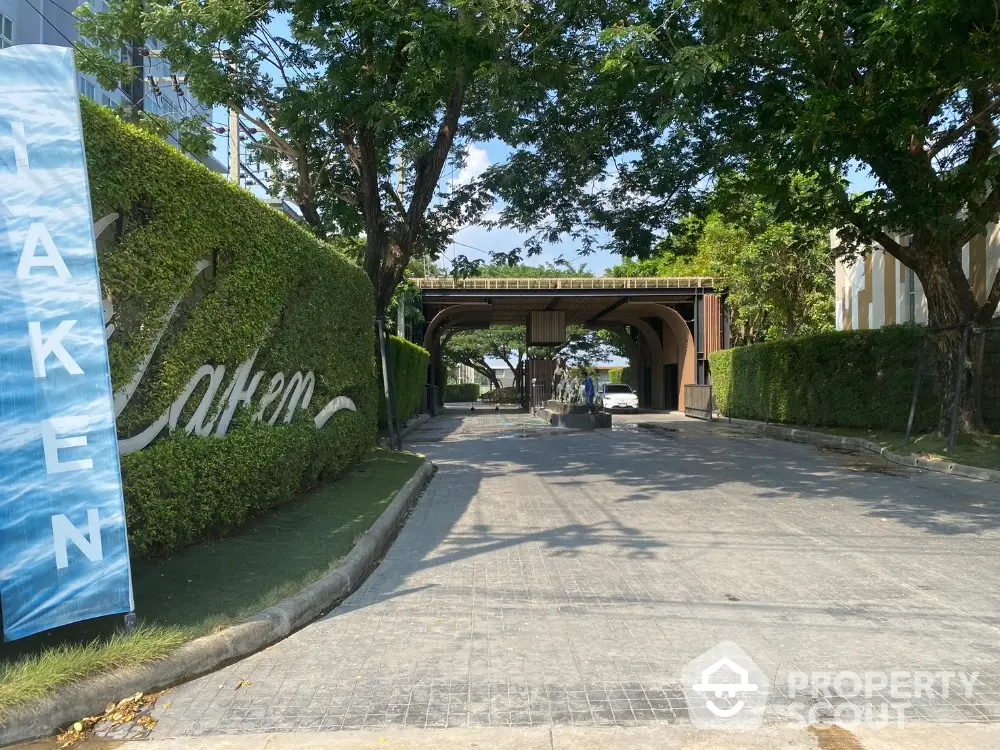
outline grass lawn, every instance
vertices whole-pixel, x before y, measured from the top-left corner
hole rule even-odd
[[[292,594],[323,575],[344,557],[419,467],[423,460],[412,454],[374,450],[367,459],[328,486],[278,508],[240,528],[237,535],[191,547],[165,559],[132,561],[136,611],[141,626],[130,636],[117,631],[119,617],[83,623],[0,646],[0,716],[14,706],[41,697],[62,684],[104,671],[162,658],[185,641],[243,619]]]
[[[872,431],[861,429],[835,429],[818,430],[832,434],[863,438],[879,444],[895,453],[906,455],[916,455],[988,469],[1000,470],[1000,435],[984,435],[976,437],[957,435],[955,456],[947,454],[948,439],[929,435],[915,436],[908,446],[903,446],[904,434],[890,431]]]

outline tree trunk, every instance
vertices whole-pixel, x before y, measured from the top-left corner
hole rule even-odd
[[[950,433],[960,357],[963,344],[963,330],[969,330],[969,341],[980,340],[981,336],[973,336],[970,329],[975,320],[977,309],[967,302],[972,299],[968,283],[956,258],[953,264],[940,261],[937,256],[932,256],[930,262],[917,272],[923,286],[928,306],[928,333],[933,352],[940,409],[938,419],[937,434],[943,438]],[[980,432],[982,428],[981,411],[978,407],[975,383],[982,380],[982,360],[973,349],[972,356],[966,356],[966,363],[961,375],[962,392],[958,416],[958,430],[962,432]],[[958,275],[950,265],[957,265]],[[960,283],[964,283],[965,289],[960,289]]]
[[[491,383],[494,389],[502,388],[501,384],[494,371],[485,360],[474,362],[467,360],[463,362],[484,377]]]
[[[326,234],[322,219],[316,208],[315,204],[310,200],[305,200],[300,196],[297,201],[304,220],[315,236],[322,240],[326,240]]]
[[[402,275],[402,267],[398,264],[402,253],[397,244],[391,241],[385,233],[367,237],[366,246],[366,272],[373,285],[375,299],[376,317],[385,317],[387,311],[391,305],[392,299]]]

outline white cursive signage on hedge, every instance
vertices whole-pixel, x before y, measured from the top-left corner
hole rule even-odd
[[[263,372],[251,373],[258,351],[237,367],[213,414],[209,415],[226,372],[226,366],[204,365],[193,375],[180,395],[154,423],[135,436],[119,440],[119,451],[123,456],[144,448],[166,429],[174,430],[194,391],[207,379],[207,388],[194,412],[184,427],[186,433],[204,437],[225,437],[237,411],[241,406],[249,407],[264,376]],[[275,425],[280,418],[283,424],[290,424],[297,410],[309,408],[315,385],[315,374],[310,371],[304,374],[296,371],[286,382],[285,374],[280,372],[273,376],[258,403],[251,420]],[[330,401],[314,418],[315,427],[320,430],[336,412],[343,410],[358,411],[352,399],[341,396]]]
[[[157,420],[137,435],[118,441],[119,454],[124,455],[140,450],[148,445],[166,429],[175,430],[189,400],[202,381],[208,379],[207,388],[195,411],[184,427],[185,433],[205,437],[225,437],[240,405],[249,407],[264,375],[261,371],[251,374],[258,351],[237,367],[212,416],[208,416],[227,371],[225,365],[204,365],[197,370],[179,396]],[[315,385],[314,372],[296,372],[286,381],[284,373],[279,372],[271,378],[252,418],[254,422],[266,420],[269,425],[276,425],[284,410],[283,424],[290,424],[296,411],[310,407]],[[160,330],[129,383],[114,393],[115,416],[120,415],[136,390],[174,313],[180,303],[178,299],[163,318]],[[315,428],[321,428],[340,410],[358,411],[350,397],[338,396],[325,405],[314,418]],[[104,300],[105,337],[109,339],[116,329],[112,322],[113,306],[111,300]],[[119,216],[111,213],[95,223],[95,236],[100,236]],[[201,260],[196,266],[192,279],[196,279],[210,264]]]

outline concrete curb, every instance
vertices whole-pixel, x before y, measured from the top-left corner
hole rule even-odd
[[[186,643],[165,659],[135,668],[104,674],[63,687],[43,700],[15,709],[1,719],[0,746],[46,737],[83,717],[103,713],[106,705],[139,692],[154,692],[203,675],[276,643],[338,604],[354,591],[385,551],[413,503],[436,470],[428,458],[396,495],[392,502],[361,538],[339,566],[295,595],[268,608],[246,621]]]
[[[831,435],[803,429],[740,419],[732,419],[731,424],[770,436],[785,439],[822,445],[835,445],[858,448],[880,455],[887,460],[899,465],[985,481],[1000,483],[1000,471],[993,470],[929,458],[897,454],[874,442],[860,438]],[[722,424],[730,424],[728,418],[718,415],[716,422]]]

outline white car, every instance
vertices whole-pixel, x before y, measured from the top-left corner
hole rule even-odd
[[[605,410],[626,409],[639,410],[638,397],[628,384],[621,384],[605,383],[600,385],[597,396],[597,405]]]

